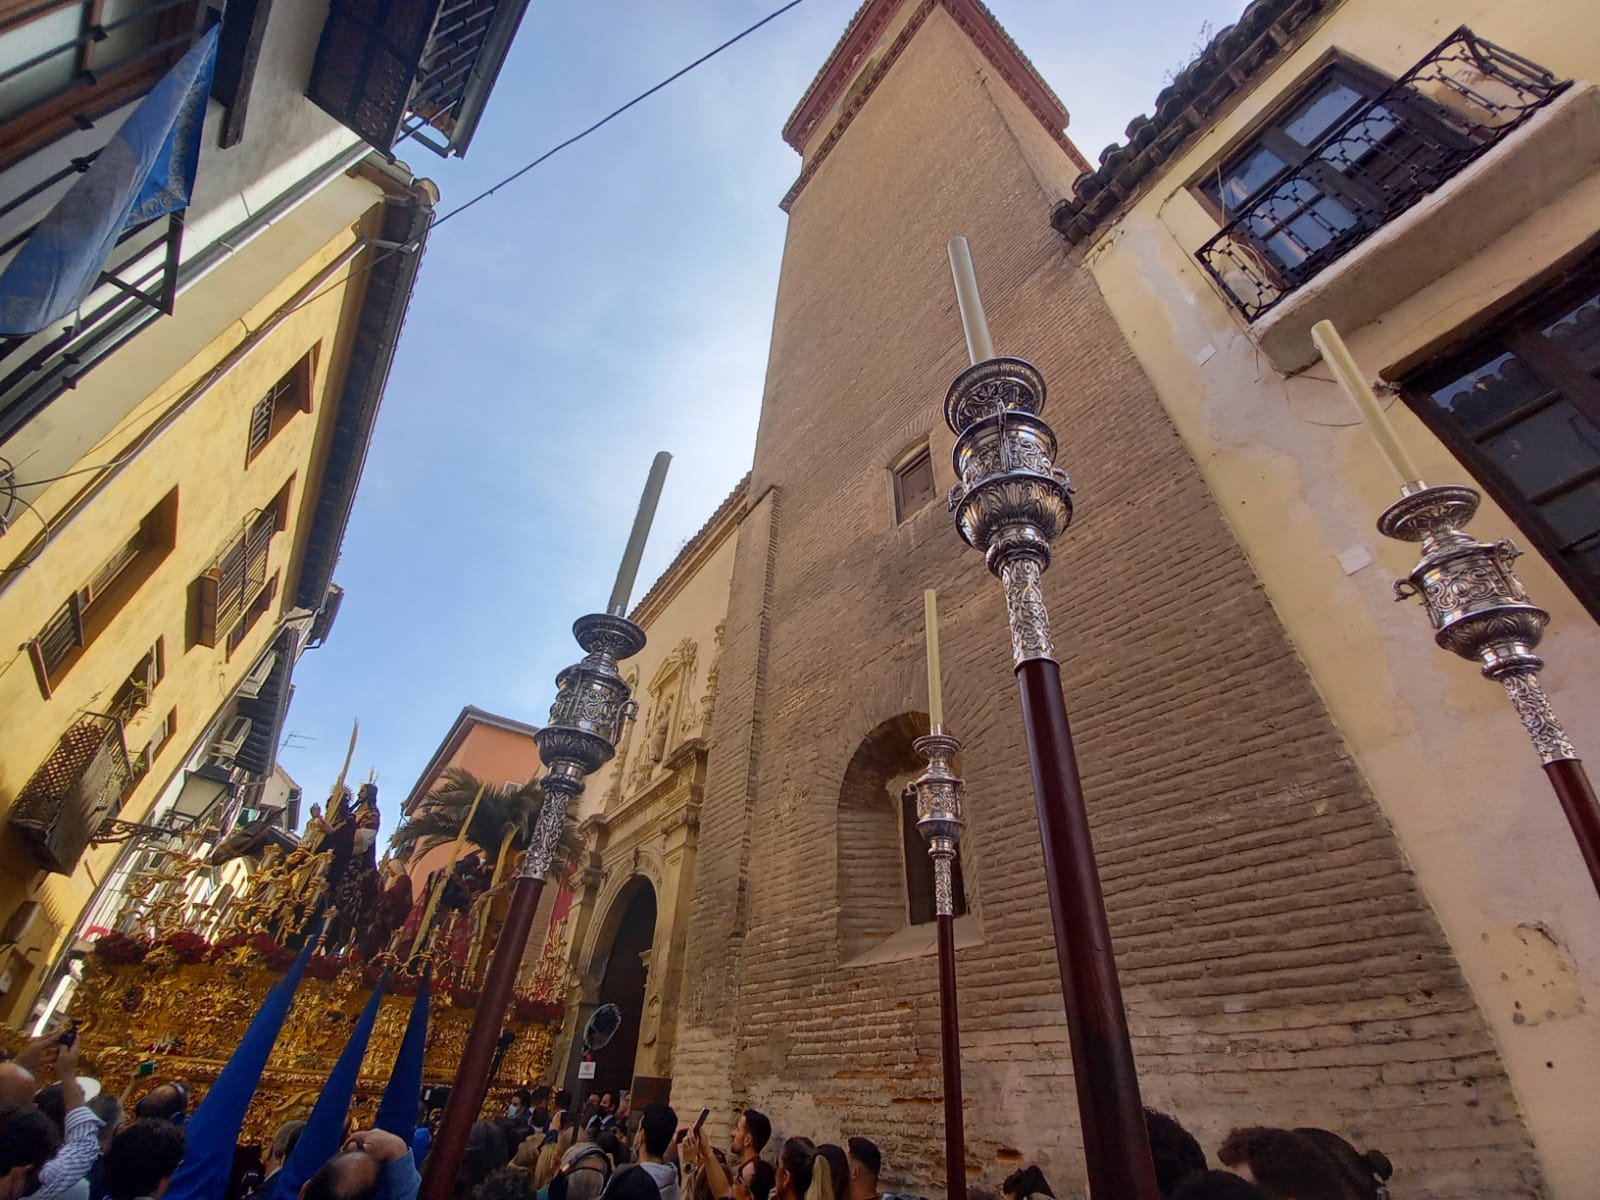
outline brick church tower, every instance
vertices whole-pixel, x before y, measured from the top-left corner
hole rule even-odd
[[[943,613],[947,722],[963,740],[968,797],[959,957],[969,1172],[991,1186],[1023,1161],[1039,1161],[1062,1197],[1083,1189],[1071,1069],[1001,591],[956,533],[941,497],[954,481],[939,404],[966,357],[943,247],[956,232],[971,239],[998,351],[1031,359],[1052,387],[1046,410],[1077,491],[1077,515],[1049,575],[1052,611],[1146,1102],[1176,1114],[1210,1150],[1235,1124],[1323,1125],[1386,1151],[1403,1170],[1407,1196],[1537,1194],[1538,1174],[1516,1104],[1481,1016],[1389,830],[1229,528],[1084,268],[1050,227],[1050,211],[1085,165],[1063,134],[1066,112],[982,5],[970,0],[867,0],[784,131],[804,159],[794,190],[748,508],[738,533],[688,929],[671,1092],[676,1109],[757,1105],[784,1131],[835,1140],[863,1132],[884,1149],[887,1187],[935,1188],[940,1177],[937,967],[898,791],[919,765],[910,740],[926,729],[920,590],[937,586]]]

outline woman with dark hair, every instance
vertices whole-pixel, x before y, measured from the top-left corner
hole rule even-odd
[[[848,1159],[844,1148],[834,1144],[823,1144],[816,1147],[817,1162],[813,1174],[812,1186],[808,1194],[811,1200],[850,1200],[850,1176]]]
[[[811,1139],[796,1135],[785,1140],[779,1153],[774,1194],[777,1200],[804,1200],[810,1190],[815,1172],[817,1149]]]
[[[1050,1197],[1054,1200],[1054,1193],[1038,1166],[1031,1164],[1007,1176],[1002,1185],[1002,1191],[1007,1200],[1027,1200],[1028,1196],[1040,1195]]]
[[[1358,1200],[1383,1200],[1387,1195],[1387,1181],[1393,1176],[1393,1165],[1381,1151],[1375,1150],[1360,1151],[1346,1139],[1330,1131],[1314,1127],[1301,1127],[1291,1131],[1310,1142],[1326,1156],[1340,1172]]]

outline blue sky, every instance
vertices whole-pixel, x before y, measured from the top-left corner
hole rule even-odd
[[[325,794],[339,768],[353,717],[362,723],[352,774],[378,770],[387,833],[403,797],[464,703],[542,724],[554,693],[554,674],[579,654],[569,632],[574,617],[603,608],[652,453],[664,447],[676,456],[634,597],[638,597],[750,466],[786,222],[777,204],[798,172],[799,158],[781,139],[780,128],[854,12],[859,0],[810,0],[434,233],[425,257],[336,575],[348,594],[329,642],[301,659],[281,762],[314,800]],[[439,183],[445,212],[779,6],[779,0],[534,0],[466,160],[443,161],[418,148],[405,155],[415,171]],[[1093,161],[1201,44],[1203,27],[1222,28],[1236,17],[1245,0],[1126,0],[1119,4],[1027,0],[987,2],[1071,111],[1070,134]]]

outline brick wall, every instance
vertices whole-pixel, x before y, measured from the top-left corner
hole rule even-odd
[[[885,1150],[887,1185],[937,1195],[942,1176],[935,960],[930,956],[865,968],[842,967],[853,863],[839,858],[840,797],[850,762],[873,729],[924,707],[920,589],[941,589],[948,721],[965,743],[969,833],[963,849],[984,941],[959,953],[969,1172],[991,1185],[1022,1160],[1040,1161],[1062,1197],[1083,1186],[1074,1094],[1000,589],[936,502],[896,528],[886,494],[889,460],[918,437],[930,436],[941,492],[953,482],[939,402],[965,360],[943,245],[957,231],[971,237],[998,347],[1036,362],[1054,389],[1046,408],[1078,491],[1078,516],[1046,580],[1147,1103],[1175,1112],[1210,1151],[1236,1123],[1320,1124],[1387,1151],[1398,1167],[1397,1196],[1538,1195],[1538,1171],[1494,1047],[1436,923],[1247,563],[1080,263],[1065,258],[1047,220],[1056,180],[1040,171],[1045,134],[1016,119],[1015,102],[941,8],[936,8],[792,208],[752,484],[757,503],[740,534],[705,802],[673,1095],[679,1110],[756,1103],[779,1129],[830,1140],[865,1132]]]

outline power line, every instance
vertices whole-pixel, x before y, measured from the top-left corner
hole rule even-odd
[[[431,221],[426,232],[430,234],[441,225],[465,212],[545,162],[561,151],[586,138],[613,120],[800,4],[804,0],[791,0],[664,79],[610,112],[588,127],[551,148],[520,168],[455,208]],[[417,251],[421,239],[414,239],[403,247],[384,251],[362,266],[305,299],[288,311],[293,312],[366,273],[397,253]]]

